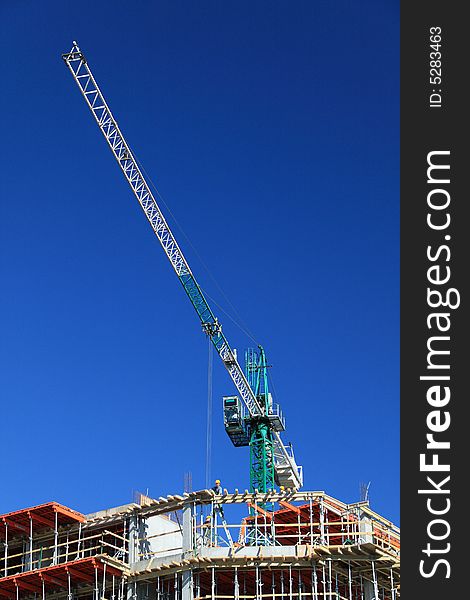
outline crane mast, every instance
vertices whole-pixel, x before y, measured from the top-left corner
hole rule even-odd
[[[299,488],[302,484],[302,468],[296,464],[291,447],[284,445],[279,433],[285,428],[278,412],[272,415],[272,401],[269,407],[267,386],[262,392],[253,388],[252,373],[247,361],[246,374],[238,363],[236,353],[230,346],[223,332],[222,327],[209,305],[188,264],[150,189],[95,80],[86,60],[77,43],[73,41],[73,46],[70,52],[61,56],[69,69],[109,146],[191,302],[200,320],[203,331],[208,335],[230,376],[240,396],[239,407],[240,423],[246,434],[243,442],[235,445],[249,445],[251,465],[250,475],[251,487],[263,492],[273,488],[275,482],[286,487]],[[255,357],[259,371],[267,368],[264,351],[262,347],[252,355],[252,368]],[[259,360],[263,361],[263,366],[258,364]]]

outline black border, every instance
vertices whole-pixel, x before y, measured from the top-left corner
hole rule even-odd
[[[464,17],[465,3],[428,2],[401,3],[401,313],[401,597],[431,600],[467,597],[465,546],[468,531],[465,485],[467,479],[466,462],[470,459],[466,438],[470,438],[470,429],[465,418],[467,396],[465,383],[466,359],[467,328],[465,320],[468,272],[467,262],[470,258],[467,241],[470,237],[466,216],[470,202],[470,166],[467,162],[469,137],[468,114],[469,100],[466,96],[469,51],[468,44],[470,26]],[[445,233],[450,235],[451,258],[447,264],[451,267],[451,286],[459,289],[461,300],[459,308],[452,310],[449,349],[451,399],[448,406],[452,425],[441,437],[451,442],[450,450],[441,451],[441,462],[450,461],[450,473],[435,473],[436,481],[450,474],[450,510],[445,516],[451,528],[449,536],[450,549],[448,553],[432,556],[448,559],[450,567],[450,577],[446,579],[447,567],[440,565],[432,577],[425,578],[419,573],[420,560],[427,559],[427,569],[432,561],[422,551],[428,541],[427,527],[432,517],[426,507],[427,496],[417,492],[426,487],[426,475],[419,469],[419,455],[426,451],[426,417],[431,409],[426,399],[427,382],[420,381],[420,376],[427,373],[427,342],[430,335],[426,322],[430,309],[427,303],[427,270],[431,264],[426,255],[427,245],[436,247],[443,243],[444,232],[432,231],[427,224],[427,195],[430,189],[426,176],[428,151],[450,150],[450,183],[446,188],[451,196],[451,224]],[[442,83],[438,87],[430,84],[430,27],[442,27]],[[429,96],[434,86],[442,90],[442,107],[429,107]]]

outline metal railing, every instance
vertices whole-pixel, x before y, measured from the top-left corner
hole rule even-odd
[[[98,533],[86,536],[82,536],[49,545],[37,545],[31,549],[27,543],[24,551],[11,554],[5,552],[2,562],[1,576],[4,577],[66,563],[85,558],[104,554],[124,562],[128,559],[128,540],[123,536],[107,530],[103,530]]]

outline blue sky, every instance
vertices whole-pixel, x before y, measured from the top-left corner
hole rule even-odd
[[[276,395],[287,417],[287,440],[293,441],[298,462],[304,466],[306,489],[322,490],[348,503],[359,499],[359,482],[370,482],[371,507],[394,521],[399,521],[399,2],[172,2],[5,1],[0,5],[3,92],[0,97],[2,120],[2,161],[0,237],[1,314],[0,371],[2,462],[0,513],[54,499],[84,512],[129,502],[135,489],[157,496],[183,491],[184,473],[191,470],[195,490],[204,485],[207,385],[207,343],[191,306],[60,57],[77,39],[128,141],[178,220],[168,219],[202,287],[227,313],[234,314],[220,287],[268,354]],[[213,473],[230,490],[249,486],[248,451],[232,447],[222,425],[221,397],[235,391],[222,365],[214,361]],[[252,341],[215,305],[228,340],[241,352]]]

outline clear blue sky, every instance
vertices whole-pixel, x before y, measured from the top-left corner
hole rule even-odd
[[[204,486],[207,385],[207,343],[191,306],[60,57],[77,38],[126,137],[209,270],[268,354],[277,397],[287,417],[287,435],[305,472],[305,489],[324,490],[347,503],[359,499],[359,482],[370,482],[371,507],[393,520],[399,520],[399,15],[398,1],[232,2],[204,1],[69,2],[5,0],[0,4],[2,81],[2,160],[0,234],[1,317],[0,372],[2,461],[0,491],[0,513],[54,499],[84,512],[129,502],[135,488],[157,496],[182,491],[185,471],[192,471],[194,489]],[[221,364],[214,362],[214,424],[212,473],[229,489],[249,487],[248,451],[233,448],[222,427],[221,397],[235,391]],[[183,235],[174,229],[202,287],[230,314],[231,309]],[[215,306],[231,345],[242,351],[251,341]]]

